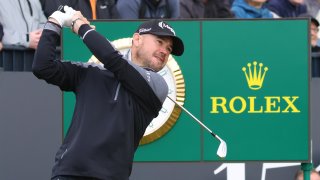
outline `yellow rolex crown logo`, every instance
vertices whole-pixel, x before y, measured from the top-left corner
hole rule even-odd
[[[250,89],[255,90],[257,90],[261,88],[267,71],[268,71],[268,67],[261,68],[263,67],[263,64],[261,63],[259,63],[259,70],[257,72],[257,64],[258,64],[255,60],[251,65],[251,63],[249,63],[247,64],[248,68],[248,72],[246,67],[243,67],[242,70],[244,73],[246,77],[247,82]],[[253,71],[252,69],[252,65],[253,63]],[[263,73],[262,71],[263,68]]]

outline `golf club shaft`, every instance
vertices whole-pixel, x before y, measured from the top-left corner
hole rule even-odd
[[[212,134],[212,135],[220,140],[219,136],[218,138],[217,136],[218,135],[214,134],[212,130],[211,130],[199,120],[192,114],[186,109],[177,102],[171,98],[172,97],[167,96],[168,98],[182,109],[195,120],[203,127]]]

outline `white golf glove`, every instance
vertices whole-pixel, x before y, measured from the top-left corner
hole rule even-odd
[[[54,12],[49,18],[53,18],[54,19],[58,22],[61,27],[71,27],[72,22],[72,18],[73,16],[76,12],[73,8],[66,6],[64,6],[64,9],[65,13],[64,13],[60,11],[59,10]]]
[[[73,8],[68,6],[64,6],[65,15],[66,13],[68,17],[67,21],[65,21],[65,25],[68,27],[71,27],[72,23],[72,18],[76,12]]]

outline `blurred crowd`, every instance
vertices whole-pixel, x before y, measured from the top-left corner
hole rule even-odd
[[[230,18],[283,18],[308,17],[312,20],[310,24],[310,29],[312,52],[320,52],[319,43],[319,30],[318,30],[320,15],[320,0],[0,0],[0,51],[7,46],[18,46],[30,49],[36,49],[42,32],[42,28],[48,17],[62,5],[67,5],[77,10],[81,11],[84,16],[91,20],[100,19],[162,19],[179,19]]]
[[[304,16],[308,16],[314,18],[314,20],[320,19],[320,0],[129,0],[37,0],[14,0],[6,1],[2,0],[0,3],[0,49],[5,45],[17,45],[29,48],[36,49],[42,32],[42,27],[50,15],[61,5],[67,5],[82,12],[88,19],[146,19],[150,18],[179,19],[202,18],[288,18]],[[312,28],[315,30],[318,32],[317,28]]]

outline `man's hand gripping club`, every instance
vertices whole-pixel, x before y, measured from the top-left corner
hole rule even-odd
[[[54,22],[62,27],[71,27],[72,21],[72,19],[73,15],[77,12],[72,8],[67,6],[63,6],[63,8],[64,12],[63,12],[59,10],[55,11],[50,17],[49,15],[49,21]]]
[[[58,10],[54,12],[50,17],[49,15],[49,21],[58,24],[62,27],[66,27],[71,28],[71,29],[74,33],[78,34],[78,31],[81,25],[85,24],[89,24],[90,26],[90,22],[84,17],[80,11],[76,11],[72,8],[68,6],[63,6],[63,8],[64,12]],[[91,25],[92,29],[96,27]]]

